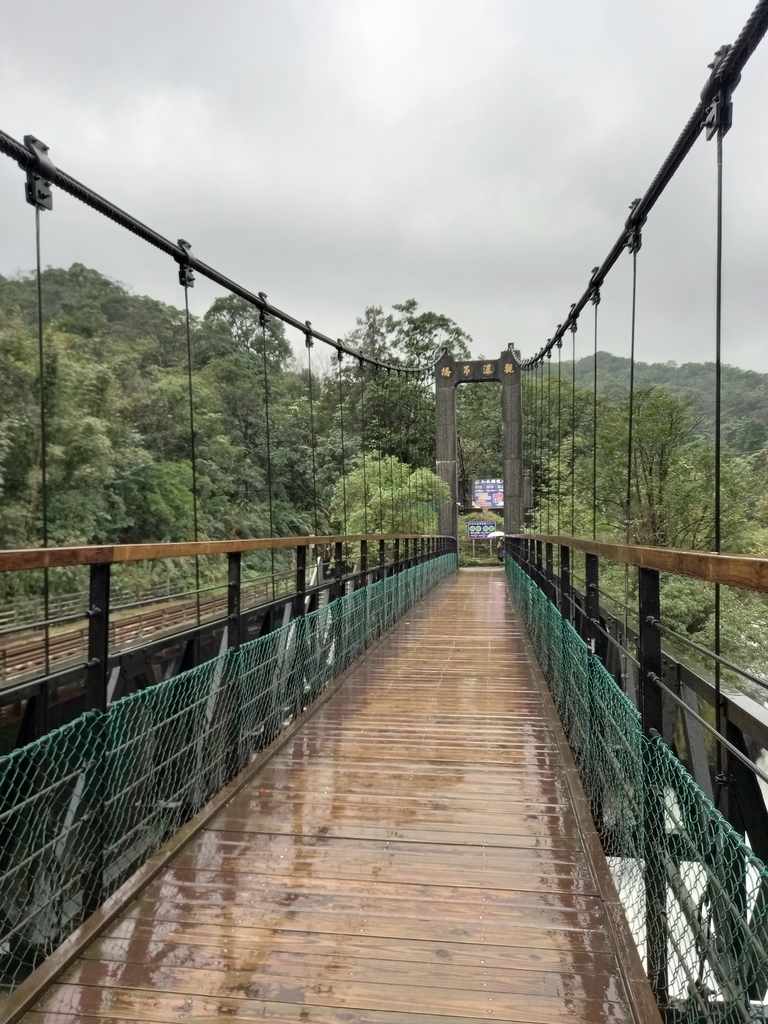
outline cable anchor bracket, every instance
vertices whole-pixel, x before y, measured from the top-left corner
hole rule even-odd
[[[52,197],[51,184],[57,173],[55,166],[49,156],[49,147],[33,135],[24,135],[24,143],[33,158],[33,162],[27,166],[27,179],[25,185],[26,202],[40,210],[52,210]]]

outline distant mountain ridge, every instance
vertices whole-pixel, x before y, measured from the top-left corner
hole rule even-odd
[[[733,450],[746,454],[760,450],[768,444],[768,375],[725,365],[722,369],[722,419],[724,440]],[[671,393],[690,402],[692,411],[699,421],[698,433],[712,436],[714,428],[715,362],[678,364],[674,362],[660,363],[635,362],[635,387],[662,386]],[[626,400],[629,391],[630,359],[598,351],[598,390],[615,401]],[[588,356],[576,361],[575,376],[577,385],[591,389],[593,381],[593,357]],[[571,379],[571,362],[562,361],[562,374],[565,379]]]

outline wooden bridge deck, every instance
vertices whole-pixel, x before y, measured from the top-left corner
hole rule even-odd
[[[31,1024],[72,1024],[97,1020],[171,1022],[213,1020],[380,1024],[454,1024],[481,1019],[549,1024],[659,1020],[651,995],[615,910],[615,896],[555,712],[511,606],[502,571],[465,571],[441,585],[353,670],[342,687],[164,869],[102,936],[93,943],[25,1018]]]

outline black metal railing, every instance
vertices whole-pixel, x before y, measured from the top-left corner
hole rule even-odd
[[[85,566],[90,578],[89,595],[79,610],[0,638],[0,664],[5,664],[5,678],[0,671],[0,754],[27,743],[93,709],[105,710],[113,701],[202,664],[226,650],[266,634],[349,593],[455,550],[454,538],[412,535],[363,537],[321,537],[247,541],[125,546],[113,549],[89,548],[27,550],[0,553],[0,571],[37,572],[44,562],[51,572],[77,565]],[[218,582],[161,603],[153,599],[146,609],[110,603],[113,569],[132,561],[193,559],[197,554],[220,564]],[[274,550],[292,561],[292,568],[244,583],[243,561],[255,550]]]

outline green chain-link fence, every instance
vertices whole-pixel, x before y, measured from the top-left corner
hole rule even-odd
[[[521,612],[562,721],[628,921],[664,1020],[686,1024],[710,1021],[719,1024],[764,1021],[768,978],[768,870],[707,798],[661,738],[644,736],[638,712],[597,658],[540,589],[509,556],[505,565],[513,597]]]
[[[14,987],[152,854],[264,748],[383,632],[457,566],[456,555],[444,555],[363,588],[197,668],[116,702],[104,713],[93,712],[0,759],[0,984],[6,992]]]

